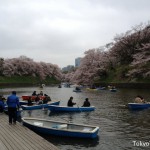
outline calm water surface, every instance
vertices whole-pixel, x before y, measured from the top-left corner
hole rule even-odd
[[[54,119],[62,121],[67,120],[75,123],[79,123],[100,126],[100,131],[97,139],[85,139],[71,138],[52,136],[48,136],[42,135],[42,136],[62,150],[75,150],[79,149],[84,150],[132,150],[130,149],[137,150],[150,149],[150,109],[139,111],[131,111],[122,106],[133,100],[135,96],[139,94],[143,96],[145,100],[150,101],[150,90],[146,89],[120,89],[116,92],[111,92],[107,90],[95,91],[89,91],[85,90],[81,93],[77,93],[73,92],[73,88],[69,88],[45,87],[42,92],[49,94],[52,100],[61,100],[60,105],[66,105],[68,100],[70,96],[74,96],[74,101],[80,106],[82,105],[85,98],[88,97],[92,105],[96,106],[96,110],[92,112],[70,113],[52,113],[48,110],[44,110],[24,111],[22,112],[22,116],[30,116],[49,119]],[[0,92],[6,96],[10,94],[12,90],[16,90],[19,97],[23,95],[31,95],[34,90],[38,92],[41,90],[36,87],[27,87],[23,88],[21,87],[19,88],[9,88],[1,89]],[[148,142],[149,146],[146,147],[142,146],[134,145],[133,141],[142,142]]]

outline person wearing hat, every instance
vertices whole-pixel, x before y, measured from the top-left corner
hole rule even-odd
[[[87,97],[84,102],[82,107],[90,107],[90,103]]]
[[[77,104],[73,102],[72,103],[73,97],[70,97],[70,100],[69,98],[67,106],[69,107],[73,107],[73,105]]]
[[[7,101],[8,108],[9,122],[10,126],[12,123],[16,124],[17,116],[17,109],[19,109],[19,99],[16,95],[16,91],[12,91],[12,95],[8,96]]]

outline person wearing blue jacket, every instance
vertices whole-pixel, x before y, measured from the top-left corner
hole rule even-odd
[[[12,123],[16,124],[17,116],[17,109],[19,109],[19,99],[16,95],[16,91],[12,91],[12,95],[8,96],[7,100],[8,110],[9,120],[9,124],[13,124]]]
[[[4,110],[4,103],[3,98],[0,94],[0,112],[2,113]]]

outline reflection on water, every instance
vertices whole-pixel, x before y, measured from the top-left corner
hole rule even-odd
[[[149,124],[150,120],[149,113],[150,115],[150,109],[139,111],[131,111],[124,107],[128,102],[132,102],[135,96],[139,94],[143,96],[145,100],[150,101],[149,97],[149,90],[139,89],[141,90],[135,89],[118,89],[118,91],[113,93],[107,90],[99,91],[88,91],[84,90],[82,93],[77,93],[73,92],[73,88],[65,88],[49,87],[45,87],[43,92],[49,95],[52,100],[61,100],[60,105],[66,105],[68,100],[70,96],[74,96],[74,100],[80,107],[83,103],[85,98],[88,97],[92,105],[96,106],[96,110],[91,112],[66,113],[51,113],[48,109],[43,110],[25,111],[22,112],[22,116],[34,117],[43,118],[61,121],[71,122],[75,123],[95,125],[100,127],[99,137],[95,139],[84,139],[61,137],[53,136],[49,136],[41,135],[62,150],[77,150],[75,149],[90,150],[122,150],[134,149],[138,150],[149,149],[150,146],[145,148],[143,147],[134,147],[133,142],[134,140],[146,142],[150,140],[149,138],[150,132],[150,128]],[[26,87],[24,88],[7,88],[2,90],[1,93],[8,97],[12,90],[16,90],[19,97],[23,95],[31,95],[34,90],[39,90],[35,87]]]
[[[84,149],[90,147],[92,149],[94,149],[95,146],[99,144],[99,137],[98,137],[95,139],[88,139],[76,138],[62,137],[64,138],[60,137],[52,136],[51,137],[47,136],[44,135],[45,138],[49,141],[55,145],[57,145],[59,147],[60,145],[61,149],[61,150],[72,149],[70,150],[75,149]]]

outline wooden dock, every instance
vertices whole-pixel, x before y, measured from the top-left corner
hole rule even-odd
[[[8,121],[8,117],[6,114],[0,113],[0,150],[57,150],[59,149],[52,144],[34,132],[26,127],[22,125],[21,125],[18,121],[16,125],[9,125]]]

